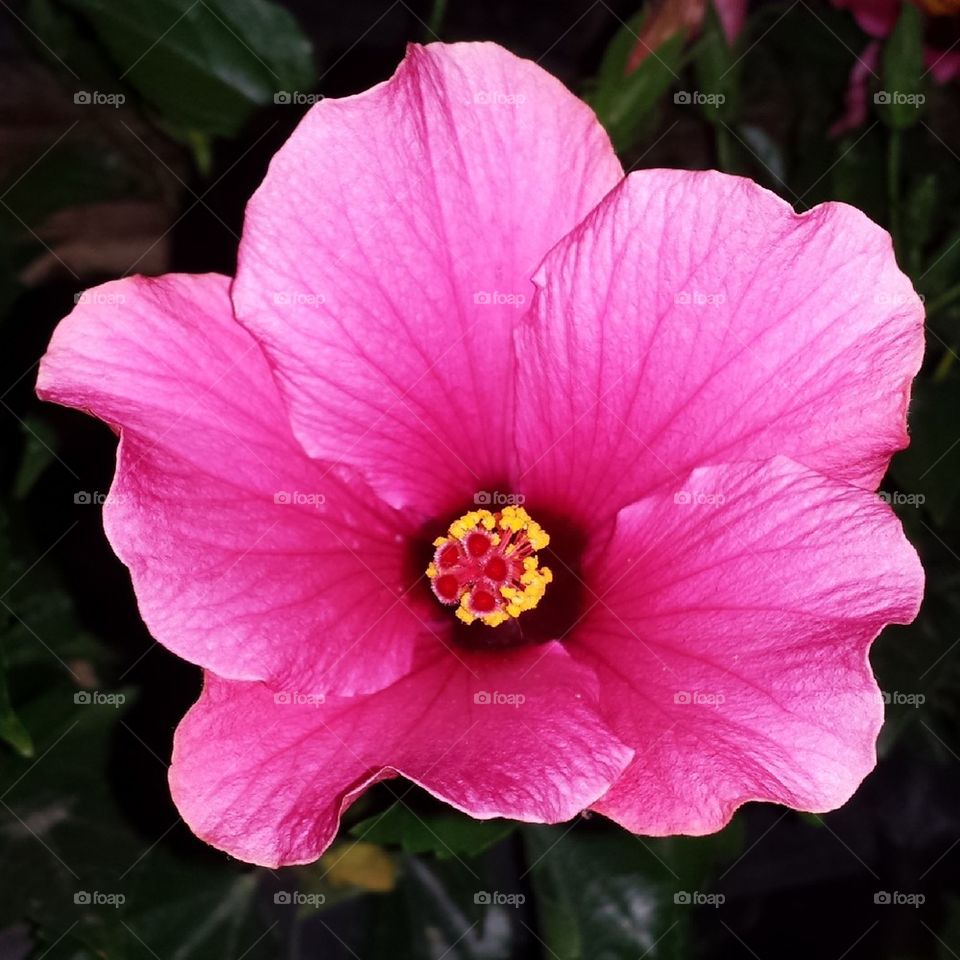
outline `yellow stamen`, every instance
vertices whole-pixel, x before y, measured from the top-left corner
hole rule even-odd
[[[485,509],[471,510],[451,523],[446,537],[439,537],[432,542],[437,551],[425,571],[438,598],[443,604],[456,605],[455,616],[467,625],[479,620],[493,628],[538,606],[553,578],[551,569],[540,566],[536,552],[548,546],[550,538],[522,507],[510,505],[495,513]],[[499,568],[495,574],[487,572],[491,560]],[[446,547],[456,546],[452,560]]]

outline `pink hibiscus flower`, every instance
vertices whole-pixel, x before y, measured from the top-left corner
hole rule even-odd
[[[690,35],[698,33],[706,17],[709,1],[714,5],[728,44],[733,45],[742,28],[746,18],[748,0],[651,0],[636,44],[627,61],[626,72],[631,73],[649,56],[653,54],[674,35],[680,32]]]
[[[899,17],[904,0],[832,0],[834,6],[850,11],[863,31],[875,39],[860,54],[850,73],[844,113],[830,129],[830,135],[839,136],[862,125],[867,120],[870,80],[880,75],[882,42],[893,30]],[[937,83],[947,83],[960,75],[960,2],[956,0],[909,0],[927,14],[928,41],[924,53],[927,69]]]
[[[96,288],[58,327],[39,371],[40,396],[94,413],[120,432],[116,478],[103,512],[108,539],[129,568],[144,620],[159,643],[206,669],[203,693],[177,730],[169,783],[183,818],[202,839],[242,859],[270,866],[313,861],[335,837],[341,812],[373,782],[400,774],[473,817],[556,823],[591,808],[641,834],[714,832],[748,799],[822,812],[843,804],[873,765],[883,706],[866,654],[883,624],[912,620],[922,595],[922,570],[893,513],[874,493],[892,453],[906,444],[905,406],[922,351],[922,305],[894,260],[889,235],[852,207],[829,203],[802,215],[751,181],[710,172],[641,171],[626,178],[592,112],[542,69],[491,44],[413,46],[392,79],[360,95],[315,105],[276,157],[248,207],[235,280],[213,275],[125,279]]]
[[[893,30],[899,17],[904,2],[911,2],[927,15],[928,43],[925,52],[927,67],[938,83],[946,83],[960,74],[960,3],[955,0],[832,0],[834,6],[850,11],[864,32],[878,39],[886,38]]]

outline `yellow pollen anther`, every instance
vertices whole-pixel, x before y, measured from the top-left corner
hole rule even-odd
[[[447,536],[434,539],[435,553],[426,571],[435,595],[442,604],[455,607],[455,616],[467,625],[479,620],[493,628],[537,606],[553,578],[550,568],[540,566],[536,552],[548,546],[550,538],[522,507],[510,505],[497,512],[482,509],[469,511],[449,525]]]

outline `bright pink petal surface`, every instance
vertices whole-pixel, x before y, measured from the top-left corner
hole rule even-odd
[[[369,696],[329,700],[312,705],[280,702],[263,684],[231,683],[207,673],[203,695],[178,727],[170,776],[172,795],[184,819],[201,839],[244,860],[271,866],[313,861],[334,839],[341,812],[370,782],[399,773],[476,818],[507,817],[539,823],[567,820],[596,800],[624,769],[633,753],[618,742],[596,714],[596,684],[590,672],[574,663],[559,644],[485,654],[462,651],[455,657],[444,650],[391,688]]]
[[[754,799],[778,802],[804,810],[825,811],[844,803],[875,764],[875,742],[884,715],[881,697],[867,660],[867,648],[884,624],[913,620],[923,592],[923,573],[894,513],[876,495],[812,472],[782,457],[766,463],[696,469],[679,489],[641,500],[620,512],[611,543],[595,552],[586,565],[597,596],[571,650],[599,673],[604,714],[621,739],[635,748],[637,757],[625,775],[594,808],[642,834],[707,833],[719,829],[742,802]]]
[[[351,691],[378,689],[408,669],[420,623],[400,598],[406,584],[399,517],[357,479],[307,458],[293,438],[261,348],[231,317],[227,277],[171,275],[158,279],[131,278],[88,290],[70,316],[59,325],[39,371],[38,392],[43,398],[91,412],[122,431],[116,477],[103,513],[107,534],[118,556],[129,566],[143,618],[156,639],[178,655],[235,679],[265,679],[286,689]]]
[[[513,329],[533,297],[530,277],[548,249],[578,222],[623,175],[606,135],[590,110],[541,68],[490,43],[412,46],[393,78],[361,95],[316,104],[277,155],[248,208],[233,295],[238,317],[266,347],[291,410],[295,433],[311,455],[357,466],[391,503],[417,505],[430,515],[459,507],[486,483],[502,478],[509,457],[513,405]]]
[[[549,254],[535,280],[541,288],[518,338],[518,466],[513,488],[584,517],[608,515],[662,483],[675,483],[694,465],[788,455],[821,472],[871,488],[879,482],[892,453],[906,445],[905,413],[910,383],[921,361],[923,308],[907,277],[897,268],[889,235],[852,207],[831,202],[798,216],[786,202],[749,180],[717,173],[655,170],[631,174],[587,219]]]

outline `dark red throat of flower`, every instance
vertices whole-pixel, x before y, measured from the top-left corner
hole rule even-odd
[[[549,537],[522,507],[508,506],[501,511],[475,510],[463,515],[450,525],[447,535],[434,540],[435,553],[426,571],[434,594],[443,605],[456,606],[456,616],[468,625],[478,620],[489,626],[495,627],[536,607],[553,578],[550,569],[539,565],[537,551],[549,545]]]

